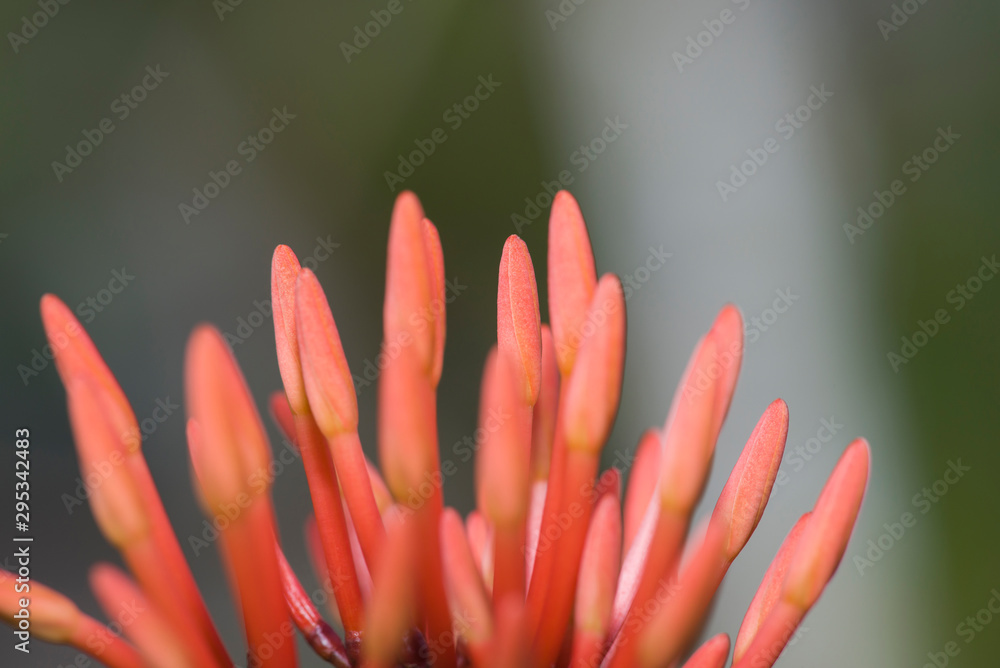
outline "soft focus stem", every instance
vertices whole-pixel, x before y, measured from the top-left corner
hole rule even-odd
[[[319,534],[328,573],[332,583],[338,610],[346,632],[353,635],[362,632],[364,616],[362,596],[352,555],[350,539],[341,502],[336,472],[328,450],[317,425],[311,416],[295,415],[295,427],[309,486]]]

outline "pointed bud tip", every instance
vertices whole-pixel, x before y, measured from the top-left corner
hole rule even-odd
[[[548,235],[548,291],[550,316],[561,373],[565,378],[569,375],[575,363],[579,342],[580,330],[597,283],[597,277],[592,247],[584,220],[577,202],[568,191],[560,191],[555,197],[551,211]]]
[[[812,606],[836,571],[852,534],[867,487],[870,462],[870,447],[866,439],[858,438],[848,446],[825,485],[815,506],[790,565],[784,588],[784,599],[806,611]]]
[[[404,345],[419,360],[421,370],[431,379],[436,375],[437,357],[437,329],[435,325],[435,297],[440,281],[436,274],[435,249],[430,248],[424,213],[417,198],[412,192],[405,191],[398,196],[393,209],[388,238],[385,296],[383,308],[383,336],[388,345]]]
[[[567,446],[572,449],[599,452],[610,431],[619,405],[625,358],[626,328],[624,294],[619,279],[610,273],[601,278],[587,311],[581,330],[582,336],[572,373],[567,384],[563,417]]]
[[[597,503],[586,538],[580,566],[580,572],[575,607],[575,627],[602,637],[606,633],[610,619],[621,562],[622,523],[618,498],[611,494],[604,494]]]
[[[279,369],[285,390],[293,411],[298,414],[308,413],[309,408],[302,373],[295,319],[295,286],[301,267],[295,253],[286,245],[278,245],[273,253],[271,280],[272,308]]]
[[[516,235],[510,235],[504,245],[500,266],[498,288],[498,341],[501,352],[518,362],[517,368],[525,404],[531,406],[536,403],[541,386],[541,359],[542,353],[541,328],[537,286],[531,257],[525,242]]]
[[[321,430],[328,438],[354,431],[358,424],[357,400],[352,378],[346,359],[338,330],[325,293],[314,273],[306,267],[298,275],[295,288],[295,321],[301,359],[304,384],[309,406]]]
[[[259,491],[250,487],[255,473],[267,470],[270,460],[270,445],[258,412],[242,373],[221,333],[212,325],[198,325],[189,339],[185,362],[185,392],[188,416],[196,420],[199,446],[191,449],[192,456],[199,458],[195,464],[205,500],[209,501],[211,512],[216,512],[221,504],[230,503],[240,492],[256,496]]]
[[[787,435],[789,414],[786,403],[778,398],[770,404],[757,423],[718,501],[713,521],[728,527],[727,558],[733,560],[746,544],[759,522],[768,501],[782,458]]]

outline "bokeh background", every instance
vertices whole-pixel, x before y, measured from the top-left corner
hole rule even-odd
[[[480,367],[495,336],[496,271],[504,238],[516,231],[529,243],[538,276],[545,276],[547,212],[543,186],[567,169],[591,231],[599,269],[632,278],[624,400],[606,457],[630,452],[644,428],[661,424],[688,353],[722,303],[739,304],[748,323],[746,360],[706,497],[714,500],[760,412],[777,395],[789,401],[792,419],[783,471],[762,524],[722,588],[709,628],[734,634],[768,562],[795,518],[810,506],[844,446],[857,434],[870,438],[874,457],[869,493],[845,563],[778,666],[923,666],[951,640],[961,648],[949,666],[995,666],[1000,655],[1000,619],[963,633],[959,625],[988,605],[1000,586],[998,408],[1000,281],[975,282],[1000,252],[996,199],[1000,148],[1000,6],[993,2],[716,0],[706,3],[591,0],[493,3],[401,0],[402,11],[366,42],[355,36],[387,2],[70,2],[46,19],[36,1],[8,0],[0,11],[0,212],[0,427],[6,507],[13,516],[13,432],[23,426],[32,430],[32,577],[68,593],[90,614],[100,613],[85,584],[90,563],[118,558],[101,537],[86,506],[66,506],[78,483],[62,388],[51,364],[25,372],[45,343],[36,305],[43,292],[54,292],[83,314],[118,271],[135,277],[84,322],[143,420],[161,403],[181,405],[183,348],[192,326],[206,320],[240,339],[233,348],[259,401],[280,385],[270,318],[256,315],[269,295],[269,262],[277,242],[313,259],[331,302],[355,375],[379,355],[385,246],[390,208],[401,187],[415,190],[442,234],[448,279],[461,286],[448,311],[449,333],[440,404],[442,456],[474,429]],[[144,451],[181,541],[204,529],[187,466],[182,407],[149,432]],[[309,505],[302,467],[294,465],[277,477],[275,495],[290,560],[310,586],[315,586],[300,536]],[[240,633],[216,553],[186,553],[233,655],[240,655]],[[28,657],[12,651],[13,637],[0,631],[0,665],[70,666],[76,652],[35,642]],[[234,158],[242,169],[199,214],[185,217],[180,208]],[[385,175],[439,127],[447,138],[399,184]],[[70,172],[53,165],[107,117],[115,128]],[[465,511],[473,507],[472,465],[455,460],[461,470],[446,485],[446,501]],[[294,117],[251,162],[243,141],[268,124],[276,110]],[[949,318],[904,364],[890,358],[941,308]],[[931,504],[916,498],[958,461],[970,469]],[[362,440],[374,456],[374,386],[361,390]],[[457,124],[451,107],[474,93],[481,77],[494,82],[493,92]],[[123,95],[141,83],[149,67],[165,73],[124,118]],[[777,149],[742,182],[732,173],[771,138]],[[857,227],[858,206],[876,213],[898,178],[904,188],[875,220]],[[899,540],[882,537],[905,511],[918,518]],[[618,128],[601,153],[583,153],[609,124]],[[13,552],[11,517],[3,523],[0,559]],[[671,255],[656,271],[640,271],[654,251]],[[948,150],[914,163],[942,135]],[[543,213],[527,224],[520,220],[532,199]],[[838,426],[828,443],[817,440],[825,421]],[[782,314],[770,310],[778,298],[790,304]]]

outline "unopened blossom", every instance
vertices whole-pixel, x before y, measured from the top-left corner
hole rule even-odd
[[[383,336],[399,352],[379,377],[377,466],[366,458],[360,437],[358,404],[349,364],[324,288],[287,245],[274,250],[271,277],[277,364],[284,387],[269,400],[270,416],[301,455],[313,509],[302,530],[279,532],[274,509],[271,445],[242,373],[218,329],[202,324],[190,336],[185,363],[186,449],[177,444],[175,453],[189,458],[198,500],[208,519],[228,518],[216,544],[243,631],[245,654],[230,656],[205,606],[138,445],[136,416],[110,369],[66,305],[51,294],[42,298],[41,314],[50,341],[71,326],[78,334],[54,346],[82,472],[104,471],[88,498],[98,528],[120,554],[125,568],[97,563],[89,583],[109,620],[133,602],[140,611],[120,637],[60,594],[38,583],[31,583],[32,632],[37,639],[71,645],[111,668],[228,668],[235,665],[295,667],[303,646],[334,666],[622,667],[765,668],[772,665],[835,573],[852,533],[867,485],[870,450],[861,438],[848,445],[813,507],[794,524],[766,572],[734,639],[719,631],[698,644],[711,604],[732,563],[747,545],[765,510],[784,451],[790,413],[781,398],[761,403],[762,415],[734,466],[709,518],[692,528],[693,511],[701,501],[743,357],[743,321],[736,307],[724,306],[697,344],[661,424],[648,426],[635,448],[627,486],[616,469],[601,470],[601,457],[621,401],[626,341],[625,295],[616,275],[598,274],[587,229],[577,202],[565,191],[554,197],[548,239],[547,316],[541,313],[535,266],[527,245],[515,235],[506,240],[498,262],[496,343],[485,359],[480,396],[475,508],[465,516],[445,505],[436,413],[446,339],[444,251],[441,237],[413,193],[398,196],[389,229]],[[319,581],[328,584],[332,597],[311,597],[284,556],[283,542],[305,540]],[[0,616],[17,628],[20,593],[0,587]]]

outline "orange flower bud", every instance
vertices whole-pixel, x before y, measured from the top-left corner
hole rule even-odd
[[[804,610],[813,605],[836,570],[847,547],[867,487],[870,453],[868,443],[863,439],[857,439],[848,446],[823,489],[800,539],[785,579],[783,598]]]
[[[309,405],[322,432],[329,438],[356,430],[358,421],[357,400],[352,379],[335,322],[324,292],[313,272],[303,268],[296,282],[295,301],[296,326],[305,387]]]
[[[429,219],[423,219],[423,233],[425,246],[430,266],[433,296],[430,308],[434,321],[434,361],[431,374],[432,384],[436,387],[441,377],[446,336],[446,295],[444,258],[439,234],[437,229]]]
[[[437,286],[432,257],[436,251],[428,251],[427,237],[424,224],[424,214],[418,199],[412,192],[404,191],[396,199],[389,231],[386,284],[383,314],[384,341],[412,348],[415,352],[421,372],[431,379],[436,367],[436,329],[432,307]]]
[[[532,425],[531,469],[533,479],[537,481],[547,481],[549,473],[556,426],[560,384],[559,372],[551,329],[546,325],[541,325],[542,352],[541,359],[541,384],[539,394],[533,410]]]
[[[480,402],[479,423],[481,431],[486,434],[476,459],[476,468],[478,507],[493,523],[507,527],[514,526],[526,519],[529,496],[528,451],[518,439],[517,406],[522,402],[513,364],[494,348],[489,355],[484,371]]]
[[[498,345],[501,353],[516,362],[515,367],[523,403],[532,406],[536,403],[540,389],[542,349],[537,287],[531,258],[525,243],[514,234],[506,240],[500,264],[497,306]]]
[[[625,354],[625,304],[621,285],[617,277],[607,273],[600,280],[582,326],[584,337],[577,354],[575,366],[566,386],[562,418],[567,447],[571,450],[582,450],[596,454],[600,451],[610,431],[619,405]]]
[[[310,412],[303,377],[298,338],[296,330],[295,301],[295,287],[301,267],[295,254],[288,246],[280,245],[275,248],[272,261],[271,284],[272,304],[277,354],[279,369],[287,397],[292,410],[297,414],[304,414]]]
[[[256,496],[260,491],[257,479],[263,480],[269,486],[270,447],[263,425],[243,377],[230,350],[218,330],[209,326],[201,326],[193,332],[188,344],[185,365],[186,401],[189,415],[196,421],[201,444],[191,450],[207,512],[214,514],[221,512],[224,504],[230,504],[241,494]]]
[[[754,531],[765,509],[783,454],[788,425],[788,409],[784,401],[777,399],[765,411],[751,435],[719,498],[712,519],[729,530],[726,548],[727,558],[731,561],[738,555]]]
[[[575,607],[575,625],[577,629],[602,637],[607,633],[621,560],[621,539],[622,530],[619,501],[616,495],[605,494],[596,505],[587,536],[580,567]]]
[[[120,434],[115,433],[111,416],[115,410],[114,403],[105,388],[89,375],[79,375],[67,383],[70,418],[84,479],[97,478],[98,484],[89,487],[89,501],[97,523],[105,537],[118,548],[139,542],[150,533],[150,522],[140,488],[136,483],[126,462],[127,455]]]
[[[567,191],[560,191],[555,197],[551,212],[548,236],[548,291],[550,318],[560,370],[564,378],[568,376],[573,368],[582,336],[582,329],[597,283],[597,278],[593,254],[587,230],[576,200]]]

